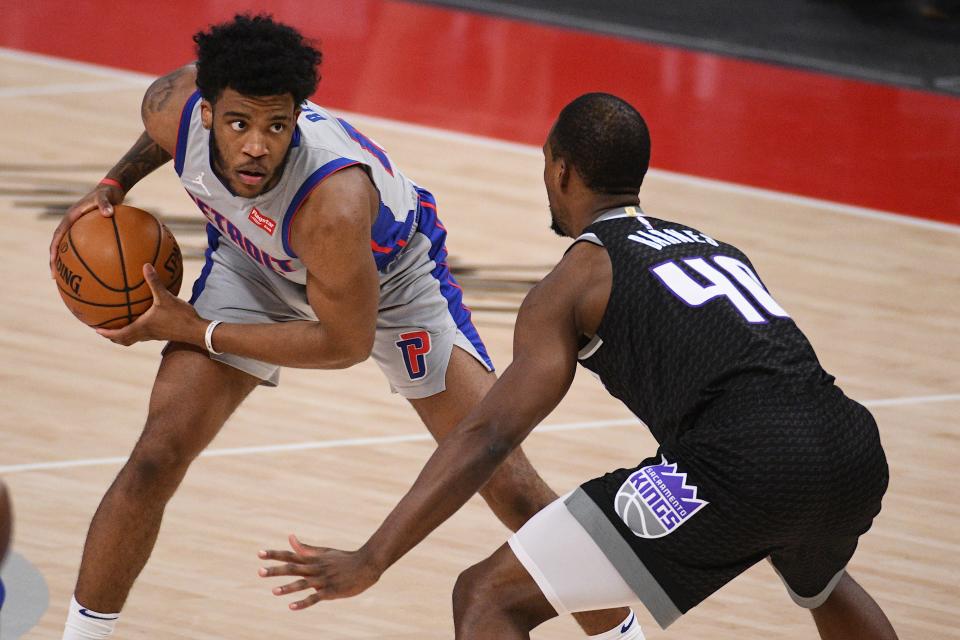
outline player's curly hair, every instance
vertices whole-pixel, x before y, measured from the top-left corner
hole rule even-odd
[[[292,95],[295,105],[299,105],[315,92],[320,78],[317,68],[323,58],[321,52],[313,46],[294,28],[277,22],[269,15],[237,14],[231,22],[211,26],[208,31],[200,31],[193,36],[197,55],[197,86],[203,98],[212,102],[216,100],[224,89],[229,87],[242,94],[253,96]]]
[[[576,168],[588,188],[597,193],[612,194],[636,194],[639,190],[649,165],[651,143],[648,128],[640,113],[624,100],[607,93],[589,93],[579,97],[563,108],[552,131],[550,142],[552,154],[564,159]]]

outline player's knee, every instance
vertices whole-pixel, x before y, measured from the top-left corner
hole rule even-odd
[[[171,494],[179,484],[193,458],[181,448],[171,443],[161,443],[137,448],[131,455],[123,471],[124,487],[127,491],[140,495],[149,494]]]
[[[495,596],[490,572],[485,566],[487,561],[469,567],[459,575],[453,590],[453,608],[455,623],[460,631],[466,627],[488,618],[490,610],[494,607],[497,601]]]
[[[182,441],[174,437],[166,437],[162,438],[145,436],[136,446],[124,469],[125,489],[138,494],[172,494],[182,479],[190,465],[202,449],[198,449],[189,442]],[[148,434],[150,430],[148,418]]]

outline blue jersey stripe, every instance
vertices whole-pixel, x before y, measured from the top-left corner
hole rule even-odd
[[[337,158],[325,164],[311,174],[303,183],[294,196],[284,216],[281,229],[281,237],[284,249],[288,256],[294,258],[298,257],[290,245],[289,240],[291,223],[297,211],[310,192],[326,178],[336,172],[350,166],[360,164],[358,161],[346,158]]]
[[[205,252],[205,262],[199,277],[194,283],[190,300],[190,304],[194,304],[202,292],[213,265],[212,255],[217,249],[219,245],[221,235],[212,223],[208,223],[206,227],[208,242],[208,247]]]
[[[447,262],[447,250],[445,245],[446,231],[437,218],[435,203],[429,193],[430,198],[427,202],[434,207],[422,207],[418,230],[429,238],[431,242],[430,257],[435,261],[436,265],[431,274],[439,283],[441,295],[447,300],[448,309],[458,328],[471,343],[490,370],[495,368],[472,321],[470,310],[464,305],[462,290],[449,270]]]
[[[376,158],[381,164],[388,174],[394,175],[393,167],[385,151],[370,139],[360,132],[348,122],[340,118],[336,119],[348,134],[358,145]]]
[[[371,232],[372,247],[377,268],[382,271],[392,262],[406,245],[415,228],[419,228],[421,218],[425,210],[433,211],[435,216],[436,205],[434,196],[430,192],[418,187],[416,191],[418,196],[417,208],[408,212],[404,220],[398,221],[392,211],[381,200],[379,213]]]
[[[199,91],[195,91],[187,100],[182,110],[179,124],[176,148],[175,163],[175,170],[178,175],[182,175],[185,159],[187,144],[193,109],[196,103],[201,97]]]

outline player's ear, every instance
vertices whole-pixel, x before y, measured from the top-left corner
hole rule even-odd
[[[205,99],[201,100],[201,118],[202,126],[209,131],[212,127],[213,121],[213,106],[211,102]]]
[[[567,190],[569,183],[572,167],[561,157],[558,162],[559,182],[561,189]]]

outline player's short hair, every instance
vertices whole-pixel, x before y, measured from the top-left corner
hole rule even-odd
[[[641,114],[624,100],[606,93],[588,93],[577,98],[563,108],[553,128],[549,143],[554,156],[559,156],[575,167],[589,189],[598,193],[613,194],[638,193],[648,168],[650,156],[650,138],[647,126]]]
[[[295,105],[299,105],[315,92],[320,78],[317,69],[322,59],[322,53],[313,46],[294,28],[274,21],[271,15],[237,14],[232,21],[211,26],[208,31],[200,31],[193,36],[197,55],[197,86],[204,99],[214,102],[226,87],[245,95],[254,96],[292,95]]]

